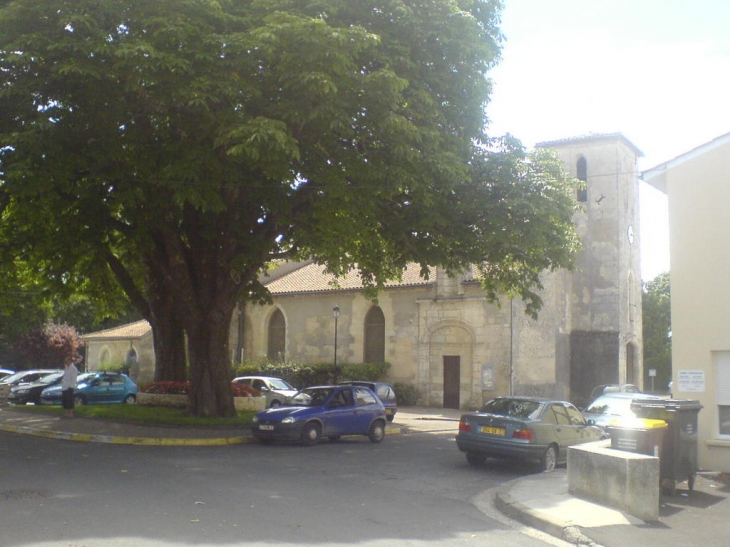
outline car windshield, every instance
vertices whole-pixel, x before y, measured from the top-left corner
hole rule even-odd
[[[622,416],[633,415],[630,408],[633,399],[629,398],[605,397],[595,401],[586,408],[584,412],[593,414]]]
[[[46,375],[35,381],[38,383],[49,383],[54,381],[63,376],[63,372],[55,372]]]
[[[280,379],[270,379],[269,382],[271,389],[276,390],[295,390],[295,388],[293,387],[284,380]]]
[[[289,400],[288,405],[293,406],[317,406],[322,405],[327,398],[332,392],[333,388],[306,388],[295,395]]]
[[[4,378],[3,378],[2,382],[5,383],[12,383],[23,377],[26,373],[24,372],[18,372],[16,373],[11,375]]]
[[[79,375],[77,379],[77,384],[80,384],[86,382],[96,375],[96,373],[84,373],[80,375]]]
[[[515,417],[526,419],[536,419],[539,414],[539,411],[542,405],[540,402],[520,399],[498,398],[488,402],[481,408],[480,412],[493,414],[502,416]]]

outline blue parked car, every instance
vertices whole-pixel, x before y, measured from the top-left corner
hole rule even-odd
[[[86,404],[131,403],[136,403],[136,395],[139,390],[136,384],[125,374],[110,372],[93,372],[79,375],[74,397],[74,403],[78,406]],[[41,403],[45,405],[61,404],[61,384],[44,389],[41,395]]]
[[[335,442],[342,436],[353,435],[365,435],[374,443],[380,443],[385,435],[386,419],[385,410],[382,403],[374,393],[366,386],[319,386],[306,388],[295,395],[284,405],[259,412],[254,416],[251,427],[253,437],[263,442],[270,442],[275,440],[300,441],[306,445],[316,445],[323,436]]]

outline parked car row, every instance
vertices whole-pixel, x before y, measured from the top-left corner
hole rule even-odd
[[[63,370],[43,369],[36,369],[17,372],[0,380],[0,384],[6,384],[11,386],[8,402],[18,405],[33,404],[61,404],[61,381],[63,374]],[[126,375],[121,373],[100,371],[80,374],[77,379],[77,387],[75,391],[75,405],[92,404],[123,403],[134,403],[139,390],[135,383]]]

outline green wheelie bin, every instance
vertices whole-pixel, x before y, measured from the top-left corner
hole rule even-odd
[[[677,482],[688,481],[689,490],[693,490],[698,467],[698,415],[703,406],[696,400],[669,399],[643,400],[636,400],[632,402],[631,408],[637,417],[666,421],[668,426],[664,436],[660,456],[660,476],[663,488],[673,495],[676,491]]]

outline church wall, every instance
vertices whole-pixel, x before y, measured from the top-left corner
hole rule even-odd
[[[367,312],[374,304],[366,299],[360,291],[294,295],[278,295],[274,297],[274,305],[262,306],[248,305],[245,312],[244,343],[244,354],[247,359],[265,359],[267,354],[268,334],[268,321],[277,306],[284,314],[286,322],[286,345],[285,358],[290,361],[315,363],[334,362],[335,351],[335,321],[332,310],[335,305],[340,307],[340,315],[337,321],[337,363],[355,363],[363,361],[364,343],[364,322]],[[429,294],[429,289],[412,287],[385,291],[379,295],[378,303],[385,317],[385,360],[391,364],[387,379],[392,382],[400,381],[412,384],[416,384],[418,353],[418,328],[416,300]]]

